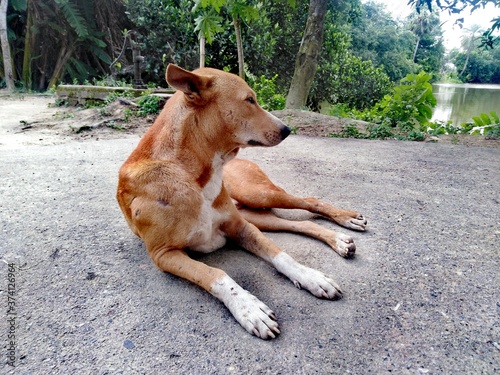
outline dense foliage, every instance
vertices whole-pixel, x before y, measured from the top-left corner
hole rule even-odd
[[[9,36],[17,85],[26,90],[44,90],[58,83],[94,82],[97,77],[109,83],[119,75],[130,81],[132,55],[128,43],[114,70],[109,68],[110,62],[116,59],[122,50],[124,33],[128,30],[137,30],[137,41],[145,58],[143,80],[149,84],[166,85],[164,74],[167,63],[175,63],[188,69],[199,67],[199,37],[203,34],[207,40],[205,65],[238,73],[238,55],[234,23],[239,23],[244,54],[246,78],[258,93],[265,107],[271,109],[282,108],[294,69],[295,58],[302,39],[309,6],[309,0],[219,0],[215,9],[211,0],[9,0],[8,19]],[[336,113],[357,111],[387,127],[403,127],[427,122],[431,96],[422,95],[420,90],[428,85],[430,77],[439,79],[445,62],[454,64],[457,69],[447,71],[450,77],[466,82],[500,83],[499,49],[477,49],[484,40],[484,31],[472,33],[461,50],[452,51],[445,60],[439,15],[422,7],[403,22],[395,21],[382,5],[372,1],[362,4],[360,0],[329,0],[324,27],[324,41],[317,71],[307,104],[310,109],[319,110],[324,103],[334,104]],[[3,78],[2,59],[0,59],[0,86]],[[428,0],[413,0],[417,4],[426,5]],[[245,9],[250,10],[253,17],[244,17]],[[469,4],[474,0],[462,0],[457,3]],[[492,2],[482,0],[478,4]]]
[[[367,126],[366,133],[361,132],[353,125],[347,126],[341,134],[334,136],[361,138],[375,138],[379,139],[394,138],[417,140],[423,140],[423,132],[431,125],[432,110],[436,105],[436,99],[432,92],[432,87],[430,83],[431,75],[423,72],[416,74],[409,74],[405,77],[381,100],[372,107],[361,111],[350,109],[344,105],[332,108],[332,114],[340,114],[345,117],[350,117],[367,121],[372,125]]]
[[[310,94],[310,106],[314,109],[318,108],[321,103],[325,101],[331,104],[343,103],[350,107],[360,109],[371,107],[389,91],[392,85],[388,76],[384,73],[383,68],[375,68],[371,61],[361,59],[349,51],[349,36],[345,31],[337,29],[334,23],[329,23],[325,34],[324,51],[321,57],[316,79],[316,83]]]
[[[467,57],[467,52],[456,50],[450,51],[450,59],[460,71],[465,66],[462,76],[460,78],[463,82],[472,83],[487,83],[500,84],[500,48],[493,49],[488,50],[480,48],[475,48],[470,52],[468,60]]]
[[[351,25],[349,31],[352,41],[349,49],[353,54],[366,61],[371,61],[375,67],[381,67],[393,82],[397,82],[408,74],[416,72],[421,68],[413,61],[412,54],[417,38],[416,34],[407,27],[400,27],[392,17],[385,9],[383,5],[372,1],[369,1],[363,5],[360,16],[355,19]]]
[[[61,81],[83,80],[96,75],[103,75],[107,73],[115,50],[121,43],[121,30],[129,25],[125,15],[125,9],[121,0],[49,0],[45,1],[23,0],[10,0],[8,12],[9,37],[14,64],[14,75],[18,85],[27,89],[43,90]]]
[[[138,33],[142,48],[142,53],[146,61],[144,81],[153,81],[157,84],[164,84],[165,67],[169,62],[174,63],[189,69],[196,68],[199,60],[197,36],[195,29],[195,15],[190,11],[193,5],[191,0],[124,0],[131,21]]]

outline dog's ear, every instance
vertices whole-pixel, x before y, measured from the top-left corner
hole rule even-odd
[[[207,76],[197,75],[196,73],[190,72],[172,64],[169,64],[166,71],[166,81],[174,88],[185,93],[186,97],[190,100],[195,101],[203,100],[202,92],[211,86],[214,78]]]

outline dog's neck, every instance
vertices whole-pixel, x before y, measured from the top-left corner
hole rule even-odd
[[[157,128],[151,133],[156,135],[150,139],[150,144],[151,154],[149,158],[163,160],[174,158],[181,163],[189,174],[197,177],[197,181],[202,188],[212,177],[212,176],[222,170],[223,166],[237,155],[239,149],[236,145],[221,141],[221,137],[218,134],[208,133],[203,129],[210,129],[205,123],[202,129],[198,113],[174,113],[165,112],[160,115],[153,126]],[[217,124],[212,128],[216,129],[221,124]]]

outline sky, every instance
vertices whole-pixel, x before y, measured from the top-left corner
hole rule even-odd
[[[464,31],[457,25],[453,26],[457,18],[464,18],[463,28],[467,28],[474,24],[479,24],[485,29],[491,26],[490,20],[496,17],[500,16],[500,9],[494,7],[493,3],[489,3],[485,9],[481,8],[477,9],[471,14],[469,9],[464,10],[458,15],[449,16],[447,11],[440,12],[440,16],[441,22],[447,21],[442,26],[444,34],[444,43],[447,50],[460,47],[460,38]],[[395,19],[403,19],[411,13],[412,8],[406,4],[409,2],[406,0],[375,0],[375,2],[386,4],[386,10],[392,14]]]

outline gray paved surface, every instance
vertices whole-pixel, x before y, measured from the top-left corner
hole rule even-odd
[[[344,261],[320,242],[291,234],[271,234],[272,239],[299,261],[330,274],[344,288],[345,298],[336,302],[320,300],[299,289],[260,259],[231,247],[202,258],[205,263],[218,266],[276,311],[283,334],[274,341],[263,341],[246,333],[219,302],[188,282],[158,271],[148,257],[142,244],[129,230],[114,199],[117,170],[137,142],[132,139],[78,143],[0,151],[0,194],[1,310],[0,336],[2,351],[0,373],[33,374],[363,374],[494,374],[500,368],[499,289],[500,219],[500,150],[435,144],[306,138],[293,135],[277,148],[244,150],[243,154],[256,161],[283,187],[298,195],[313,195],[343,207],[361,211],[369,221],[369,231],[362,233],[339,229],[354,236],[358,249],[355,259]],[[16,369],[7,366],[7,262],[16,264]],[[336,229],[335,225],[319,219],[320,224]]]

